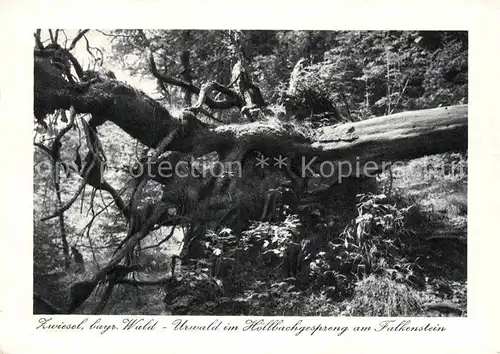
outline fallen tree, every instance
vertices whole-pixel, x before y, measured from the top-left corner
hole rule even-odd
[[[113,122],[131,136],[147,146],[155,149],[163,138],[173,131],[178,131],[168,145],[168,150],[189,153],[196,157],[215,151],[223,158],[237,150],[241,156],[252,150],[257,150],[270,157],[294,154],[310,157],[316,157],[318,162],[327,161],[372,161],[377,164],[383,161],[398,161],[426,155],[467,148],[467,105],[400,113],[358,122],[324,127],[312,132],[297,131],[290,123],[262,121],[240,125],[225,125],[212,128],[197,119],[193,110],[186,109],[181,117],[173,117],[166,109],[143,93],[119,81],[105,78],[90,82],[71,85],[60,78],[46,61],[35,59],[35,116],[40,117],[57,109],[69,109],[72,105],[77,113],[90,113],[93,118],[89,121],[97,126],[107,121]]]
[[[251,104],[240,97],[237,90],[211,83],[199,88],[180,82],[173,82],[169,76],[155,75],[168,83],[177,84],[200,97],[195,105],[184,110],[179,117],[175,117],[164,107],[144,93],[111,77],[100,75],[89,76],[77,69],[79,81],[71,80],[53,65],[51,59],[58,49],[39,49],[35,50],[34,69],[34,115],[41,124],[47,115],[59,110],[73,109],[76,114],[90,114],[87,132],[89,151],[87,168],[82,175],[85,183],[110,192],[129,224],[128,234],[107,264],[90,279],[72,285],[72,300],[67,312],[72,313],[87,299],[99,282],[107,282],[109,290],[130,272],[138,270],[133,264],[123,271],[121,263],[150,231],[159,225],[175,225],[183,215],[171,216],[168,212],[168,204],[163,200],[153,204],[145,210],[138,207],[141,192],[148,180],[153,179],[165,185],[176,183],[180,178],[174,175],[165,176],[160,172],[165,163],[174,166],[191,159],[214,153],[222,164],[217,167],[216,174],[199,180],[192,191],[184,185],[192,206],[211,198],[216,198],[223,191],[230,194],[237,192],[238,179],[228,174],[221,178],[223,166],[236,162],[245,170],[255,169],[254,163],[260,155],[270,158],[287,158],[281,171],[292,181],[293,190],[307,190],[307,179],[326,176],[330,185],[341,183],[343,178],[370,177],[397,162],[426,155],[451,151],[465,151],[467,147],[467,105],[456,106],[401,113],[361,121],[329,126],[315,130],[273,118],[242,124],[221,125],[205,123],[197,116],[203,112],[203,104],[216,107],[248,107],[264,109],[263,102]],[[137,178],[131,198],[125,205],[116,191],[101,179],[100,166],[104,159],[95,131],[106,121],[110,121],[143,144],[155,150],[153,156],[143,162],[149,166],[148,173]],[[186,241],[186,247],[204,230],[191,222],[191,233]],[[208,96],[213,88],[229,97],[225,102],[218,102]],[[67,208],[58,210],[46,219],[62,215]],[[255,88],[248,83],[243,83],[244,89]],[[154,60],[150,56],[150,64],[154,74]]]

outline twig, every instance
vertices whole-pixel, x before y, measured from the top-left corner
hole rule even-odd
[[[397,100],[393,107],[389,113],[390,114],[392,114],[397,107],[402,97],[403,96],[408,84],[409,80],[409,78],[408,78],[402,90],[399,95]]]
[[[86,233],[87,239],[88,239],[90,248],[93,258],[94,261],[98,270],[100,269],[100,267],[96,257],[93,245],[93,243],[90,236],[90,232],[91,226],[97,215],[94,215],[88,225]]]
[[[128,34],[124,35],[118,34],[107,33],[101,30],[97,29],[94,31],[96,31],[101,34],[110,37],[117,37],[130,38],[130,35]]]
[[[50,37],[50,39],[53,44],[57,44],[57,43],[54,39],[53,33],[51,29],[48,30]]]
[[[207,116],[211,119],[222,124],[226,124],[225,122],[221,120],[216,118],[206,110],[205,109],[200,107],[198,110]]]
[[[64,48],[67,48],[67,44],[68,40],[67,36],[65,32],[65,30],[60,30],[62,34],[63,34],[65,38],[64,43]]]
[[[155,245],[153,245],[142,248],[143,251],[149,249],[155,248],[158,247],[169,240],[173,235],[176,227],[177,225],[177,223],[175,223],[171,226],[171,230],[169,234],[163,239]]]
[[[91,47],[88,39],[87,36],[83,36],[86,42],[86,48],[87,52],[91,55],[95,62],[99,62],[99,60],[102,64],[103,53],[99,48],[95,47]],[[98,58],[92,53],[92,49],[99,53],[101,57],[102,58]]]
[[[52,158],[53,157],[52,154],[52,150],[46,146],[40,143],[35,142],[34,145],[35,146],[39,148],[46,153]]]
[[[86,185],[86,181],[90,174],[95,164],[95,161],[92,161],[91,166],[86,173],[83,178],[82,182],[77,191],[71,199],[62,207],[50,215],[39,220],[42,221],[46,221],[55,217],[57,217],[63,213],[70,208],[78,196],[84,188]]]

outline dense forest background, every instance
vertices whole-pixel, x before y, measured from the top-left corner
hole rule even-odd
[[[270,172],[240,192],[247,208],[227,224],[223,222],[225,215],[214,211],[214,205],[198,205],[182,217],[190,219],[190,224],[158,227],[135,251],[134,263],[141,265],[120,282],[104,303],[105,287],[98,288],[79,312],[90,313],[97,307],[100,312],[122,314],[364,315],[397,316],[466,314],[467,154],[450,152],[416,159],[380,173],[375,181],[363,181],[325,195],[312,197],[321,188],[320,183],[309,184],[307,194],[294,205],[272,205],[281,215],[271,218],[260,217],[268,202],[269,190],[283,182],[281,177]],[[312,129],[407,111],[468,104],[468,32],[422,31],[262,31],[116,30],[96,31],[110,40],[105,54],[85,37],[85,50],[94,68],[117,68],[155,83],[151,96],[173,114],[193,105],[199,97],[175,80],[182,80],[198,87],[213,81],[228,87],[234,84],[234,66],[245,61],[245,71],[259,90],[266,104],[254,115],[243,115],[238,107],[211,110],[204,119],[214,125],[243,124],[253,120],[276,119]],[[63,219],[40,220],[58,208],[59,199],[68,200],[77,192],[80,176],[74,169],[65,168],[56,182],[46,151],[34,147],[34,290],[60,308],[69,302],[68,286],[99,270],[127,234],[127,224],[107,193],[86,191],[64,214]],[[150,151],[111,122],[99,126],[99,138],[107,157],[106,180],[126,197],[133,165]],[[61,160],[78,167],[86,145],[80,127],[62,139]],[[68,113],[57,111],[44,124],[35,124],[34,143],[40,145],[52,140],[62,128],[61,117]],[[175,188],[151,182],[143,192],[143,204],[165,197],[176,206],[189,198],[175,195]],[[203,225],[203,237],[190,257],[179,260],[185,235],[193,225]],[[148,52],[153,52],[157,71],[169,80],[158,80],[151,72]],[[235,201],[219,197],[220,202],[232,206]]]
[[[324,98],[334,103],[342,112],[344,116],[357,120],[402,111],[453,105],[467,102],[468,39],[467,32],[401,31],[245,31],[245,55],[251,57],[250,66],[252,77],[267,101],[272,104],[282,104],[285,94],[290,88],[290,77],[295,66],[300,60],[300,69],[292,88],[303,92],[303,99],[316,100],[315,110],[320,111],[323,107],[316,105]],[[188,52],[190,61],[188,70],[192,81],[198,85],[213,80],[226,85],[230,84],[232,68],[239,59],[240,44],[233,41],[227,31],[160,31],[148,31],[151,44],[158,54],[158,67],[181,77],[186,70],[182,60],[182,53]],[[141,36],[128,31],[118,32],[112,42],[111,59],[133,74],[151,77],[144,49],[146,45]],[[169,107],[185,107],[185,101],[179,88],[159,87],[158,91],[162,94]]]

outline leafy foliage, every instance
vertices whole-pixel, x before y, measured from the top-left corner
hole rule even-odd
[[[316,113],[322,110],[317,107],[319,101],[328,101],[339,109],[343,116],[351,120],[359,120],[390,113],[435,107],[439,105],[450,105],[467,102],[468,39],[466,32],[398,31],[243,31],[248,42],[252,44],[251,74],[265,97],[271,105],[283,103],[292,70],[301,57],[305,61],[296,81],[297,99]],[[195,70],[194,83],[198,85],[215,80],[227,86],[230,82],[231,69],[235,62],[235,54],[240,49],[231,39],[231,31],[156,30],[147,32],[153,46],[158,52],[159,67],[173,75],[180,75],[183,71],[179,55],[186,50],[191,51],[191,67]],[[148,71],[143,49],[145,44],[136,31],[117,30],[113,47],[113,59],[123,63],[124,67],[137,73],[147,75]],[[179,97],[180,91],[171,91],[169,101],[170,105],[181,105]],[[128,56],[133,56],[136,60],[126,61]]]

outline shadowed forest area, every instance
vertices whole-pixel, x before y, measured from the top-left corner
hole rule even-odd
[[[468,32],[426,31],[90,30],[45,29],[34,32],[34,174],[33,297],[35,314],[89,314],[335,316],[467,316],[467,172]]]

